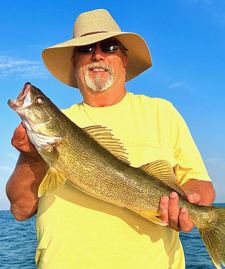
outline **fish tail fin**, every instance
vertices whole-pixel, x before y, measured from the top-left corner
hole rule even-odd
[[[217,207],[206,207],[208,217],[204,220],[208,223],[205,223],[202,225],[195,224],[198,229],[201,236],[206,246],[208,252],[214,264],[218,269],[222,269],[221,265],[225,265],[225,208]],[[198,227],[199,226],[206,226],[204,227]]]
[[[38,197],[41,197],[46,191],[46,195],[50,194],[54,192],[65,184],[66,180],[66,179],[63,174],[52,167],[50,167],[47,172],[40,185],[38,191]]]

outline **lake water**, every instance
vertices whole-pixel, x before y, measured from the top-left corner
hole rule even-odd
[[[36,240],[36,229],[35,231],[36,218],[34,217],[24,222],[19,222],[14,219],[10,211],[0,211],[0,269],[35,269],[36,267],[34,259],[37,245]],[[186,260],[186,269],[216,269],[212,262],[207,252],[204,244],[196,228],[195,228],[189,233],[180,233],[180,237],[182,242],[185,254]],[[225,203],[223,204],[215,204],[216,206],[220,206],[225,207]]]

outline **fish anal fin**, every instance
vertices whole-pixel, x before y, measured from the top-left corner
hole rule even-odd
[[[50,167],[46,173],[46,174],[41,183],[38,190],[38,197],[41,197],[45,192],[47,196],[48,195],[54,192],[60,188],[60,187],[64,186],[67,179],[64,176],[61,172],[56,170],[54,167]]]
[[[138,214],[144,218],[158,225],[163,226],[167,226],[167,223],[163,221],[159,218],[158,218],[160,215],[159,211],[134,211]]]
[[[147,172],[156,178],[162,181],[170,187],[184,198],[186,198],[186,195],[184,191],[178,186],[175,174],[173,168],[169,162],[165,160],[157,160],[152,162],[141,166],[140,168],[145,171]]]
[[[119,159],[128,164],[130,164],[130,163],[127,156],[128,154],[124,148],[123,147],[122,143],[117,139],[113,137],[112,130],[108,129],[107,128],[100,125],[97,125],[93,126],[89,126],[82,129],[85,131],[96,140],[99,144],[110,152]]]

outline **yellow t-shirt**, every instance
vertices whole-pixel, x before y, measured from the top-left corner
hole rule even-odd
[[[67,183],[66,185],[53,194],[41,198],[38,206],[37,221],[37,229],[38,247],[36,255],[36,261],[40,269],[142,269],[185,269],[184,256],[178,233],[173,230],[154,224],[127,209],[118,207],[89,196]],[[80,127],[95,125],[101,125],[113,130],[114,136],[120,139],[128,153],[131,165],[137,167],[158,159],[168,160],[175,169],[180,186],[192,178],[203,180],[210,180],[202,160],[185,123],[180,115],[169,102],[165,100],[127,93],[121,102],[113,106],[96,108],[83,103],[74,105],[63,112]]]

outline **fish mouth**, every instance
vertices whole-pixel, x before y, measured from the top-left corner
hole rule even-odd
[[[10,99],[8,101],[8,105],[14,110],[18,112],[22,107],[24,102],[24,100],[27,94],[30,92],[32,85],[31,83],[27,82],[24,86],[22,90],[18,96],[16,100]]]
[[[22,90],[19,95],[18,94],[17,100],[22,100],[27,94],[30,90],[32,86],[32,84],[28,82],[24,85],[24,86]]]

